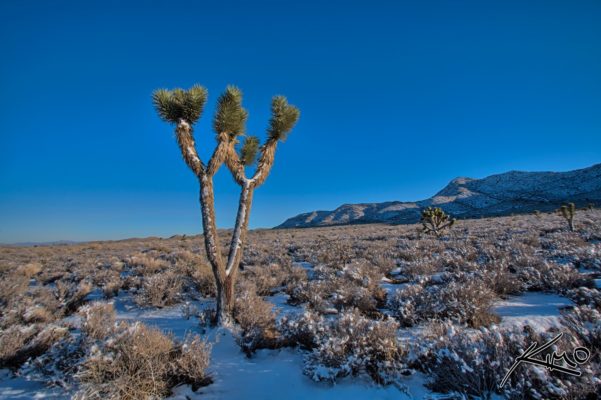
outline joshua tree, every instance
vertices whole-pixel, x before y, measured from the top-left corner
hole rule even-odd
[[[575,213],[575,207],[574,203],[569,203],[561,206],[559,210],[561,214],[566,220],[568,222],[569,230],[573,232],[574,230],[574,226],[573,222]]]
[[[232,323],[232,309],[234,302],[234,288],[245,241],[254,189],[264,183],[273,165],[277,143],[284,140],[299,118],[299,110],[288,103],[285,97],[273,96],[271,109],[272,113],[265,143],[260,147],[258,137],[245,135],[245,126],[248,114],[242,106],[242,93],[237,87],[229,86],[219,98],[213,122],[217,144],[207,164],[200,159],[197,153],[193,132],[193,127],[200,117],[207,98],[207,90],[203,87],[196,85],[188,90],[179,89],[169,90],[161,89],[153,92],[153,102],[159,116],[166,122],[175,124],[175,134],[183,159],[199,180],[200,188],[200,200],[205,248],[215,278],[217,291],[216,308],[216,323],[220,325],[228,325]],[[238,210],[227,259],[224,260],[218,238],[215,216],[213,180],[214,175],[224,162],[230,171],[235,181],[241,188]],[[255,163],[260,152],[254,175],[250,178],[246,177],[245,167]],[[240,150],[236,150],[240,137],[245,137]]]
[[[456,220],[448,215],[440,208],[435,208],[429,207],[423,210],[421,216],[421,220],[423,227],[423,231],[427,233],[433,234],[440,238],[444,230],[453,226]]]

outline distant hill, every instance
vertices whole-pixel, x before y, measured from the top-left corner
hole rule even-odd
[[[345,204],[332,211],[315,211],[304,213],[288,219],[276,228],[294,228],[366,223],[388,223],[395,224],[414,223],[419,221],[421,209],[430,206],[439,207],[455,217],[466,218],[496,216],[531,212],[535,210],[550,211],[569,201],[580,207],[592,202],[597,205],[601,204],[601,163],[587,168],[566,172],[530,172],[512,171],[479,179],[461,177],[453,180],[444,188],[431,198],[415,202],[407,202],[395,201],[380,203]]]
[[[7,244],[11,246],[25,247],[46,246],[68,245],[77,244],[82,242],[75,241],[65,240],[58,240],[60,241],[38,242],[22,242]]]

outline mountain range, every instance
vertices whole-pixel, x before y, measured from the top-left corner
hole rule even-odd
[[[445,187],[431,198],[413,202],[394,201],[379,203],[345,204],[332,211],[311,211],[288,219],[275,228],[295,228],[370,223],[408,224],[419,222],[421,210],[429,206],[442,208],[445,212],[457,218],[471,218],[497,216],[531,212],[535,210],[544,211],[552,211],[567,202],[573,202],[578,206],[584,206],[592,203],[596,205],[601,204],[601,163],[590,167],[566,172],[530,172],[514,171],[493,175],[480,179],[461,177],[454,179]]]

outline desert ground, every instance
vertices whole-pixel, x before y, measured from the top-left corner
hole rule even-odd
[[[256,230],[249,232],[236,290],[235,326],[219,328],[211,326],[215,289],[201,236],[181,236],[31,247],[0,246],[0,399],[62,398],[119,399],[169,398],[178,399],[413,399],[489,399],[594,399],[601,395],[601,291],[601,210],[577,210],[574,233],[556,212],[459,221],[439,238],[420,231],[421,225],[361,225],[306,229]],[[517,357],[534,342],[540,345],[563,333],[553,350],[570,354],[578,347],[588,349],[591,358],[577,367],[582,376],[574,376],[539,365],[521,364],[501,389],[499,384]],[[226,252],[230,232],[219,231]]]

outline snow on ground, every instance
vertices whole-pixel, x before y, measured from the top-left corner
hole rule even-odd
[[[559,308],[574,305],[569,299],[558,295],[538,292],[532,292],[530,293],[525,293],[519,296],[512,296],[508,299],[503,301],[497,302],[493,309],[502,319],[500,326],[509,328],[513,326],[521,327],[525,325],[529,325],[536,330],[540,331],[555,327],[561,327]]]
[[[61,388],[49,388],[42,382],[29,380],[24,377],[12,377],[12,373],[7,369],[2,369],[0,372],[0,399],[5,400],[54,399],[52,400],[65,399],[69,399],[70,395],[66,394]]]
[[[329,400],[342,399],[346,400],[359,399],[421,399],[429,392],[423,387],[424,377],[418,374],[408,378],[406,384],[412,397],[400,392],[395,386],[380,387],[363,378],[347,379],[334,385],[313,382],[302,373],[302,353],[299,349],[260,350],[251,358],[247,358],[242,352],[229,331],[221,329],[211,331],[208,336],[214,344],[210,371],[215,383],[201,389],[195,394],[190,391],[189,387],[179,387],[172,399],[184,399],[188,396],[200,399],[274,399],[320,399]]]
[[[199,399],[236,399],[247,398],[268,400],[281,398],[296,399],[352,400],[357,399],[422,399],[432,394],[424,386],[427,377],[419,373],[405,378],[408,394],[402,392],[394,386],[380,387],[366,378],[346,378],[334,385],[314,382],[303,374],[303,351],[298,349],[259,350],[250,359],[242,352],[229,331],[224,329],[211,329],[205,334],[213,344],[212,361],[209,370],[214,382],[194,393],[189,386],[177,387],[172,400]],[[532,325],[536,330],[560,325],[559,307],[572,305],[571,301],[558,295],[541,293],[526,293],[497,303],[493,310],[502,317],[501,327]],[[182,305],[157,309],[139,309],[129,296],[118,296],[114,301],[118,319],[141,322],[168,332],[181,339],[187,332],[202,333],[197,318],[184,319],[182,315]],[[0,372],[0,400],[19,399],[65,399],[70,397],[59,388],[48,388],[41,382],[29,381],[21,377],[12,378],[8,369]],[[284,313],[301,311],[303,307],[293,307],[286,303],[288,296],[282,292],[266,298]],[[400,335],[403,340],[411,340],[415,335],[415,330],[407,330],[407,335]],[[192,303],[195,308],[201,309],[207,306],[207,300]],[[382,281],[387,290],[393,290],[401,286]]]
[[[395,283],[389,279],[387,278],[382,278],[380,285],[386,291],[388,295],[389,296],[393,295],[396,290],[401,289],[406,286],[407,286],[407,283]]]
[[[261,399],[326,399],[331,400],[342,399],[346,400],[359,399],[421,399],[429,392],[422,386],[425,379],[420,373],[407,378],[405,383],[412,397],[405,395],[394,386],[382,387],[376,385],[367,379],[349,378],[335,385],[317,383],[312,381],[302,373],[303,367],[303,354],[299,349],[259,350],[250,359],[242,352],[229,331],[225,329],[210,329],[206,335],[213,344],[212,359],[209,370],[215,382],[194,393],[189,386],[181,386],[176,389],[172,399],[240,399],[244,398]],[[159,309],[138,309],[129,298],[120,296],[115,302],[118,320],[136,320],[172,333],[178,338],[183,338],[186,332],[201,333],[197,318],[182,319],[181,305]],[[299,311],[303,308],[286,305],[288,295],[281,293],[266,298],[285,313]],[[199,301],[198,308],[205,304]]]

